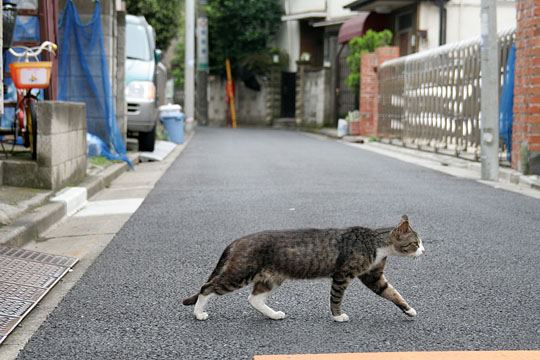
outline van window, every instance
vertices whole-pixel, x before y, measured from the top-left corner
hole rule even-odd
[[[149,44],[149,40],[147,35],[145,26],[136,24],[126,23],[126,55],[128,59],[137,59],[146,61],[151,60],[151,57]]]

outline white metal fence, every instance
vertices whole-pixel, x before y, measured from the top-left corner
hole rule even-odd
[[[378,122],[381,136],[391,142],[426,150],[447,153],[476,160],[479,158],[481,113],[480,108],[481,63],[480,50],[480,37],[469,40],[447,45],[434,49],[387,61],[379,68],[379,113]],[[508,54],[514,40],[515,29],[509,29],[499,34],[499,61],[501,72],[500,86],[503,80]],[[501,141],[501,154],[505,150]]]

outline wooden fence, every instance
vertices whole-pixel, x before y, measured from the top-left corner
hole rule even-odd
[[[426,150],[440,152],[478,160],[480,153],[480,96],[481,74],[480,37],[469,40],[447,45],[434,49],[391,60],[383,63],[379,69],[379,113],[378,117],[379,135],[391,142]],[[499,92],[501,88],[509,50],[513,44],[515,28],[499,33],[499,46],[501,78]],[[505,152],[504,145],[501,141],[501,155]]]

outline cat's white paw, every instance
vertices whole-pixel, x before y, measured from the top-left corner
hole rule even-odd
[[[287,315],[283,312],[281,311],[277,311],[270,315],[269,317],[274,320],[280,320],[285,318],[286,316]]]
[[[196,318],[201,321],[207,320],[209,316],[207,312],[202,312],[200,313],[195,313]]]
[[[333,320],[337,322],[345,322],[349,321],[349,318],[347,314],[343,313],[341,315],[337,316],[333,316]]]
[[[412,308],[410,309],[406,311],[405,310],[405,314],[409,316],[410,317],[416,317],[417,315],[416,309]]]

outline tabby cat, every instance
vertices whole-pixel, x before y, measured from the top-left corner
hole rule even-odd
[[[327,277],[332,278],[330,308],[334,320],[340,322],[349,321],[348,316],[341,311],[341,304],[344,293],[350,282],[357,276],[371,290],[382,297],[391,301],[410,317],[416,316],[416,312],[387,281],[383,273],[387,257],[391,255],[418,257],[425,251],[419,236],[410,226],[408,218],[404,214],[398,226],[392,228],[372,229],[361,227],[353,227],[341,229],[304,229],[298,230],[264,231],[243,237],[232,242],[224,251],[215,269],[198,293],[184,300],[183,305],[195,305],[194,314],[198,320],[205,320],[209,317],[205,310],[208,300],[215,295],[223,295],[243,287],[252,282],[254,287],[248,299],[253,307],[267,317],[277,320],[285,318],[284,312],[272,310],[265,302],[270,293],[287,279],[309,279]]]

